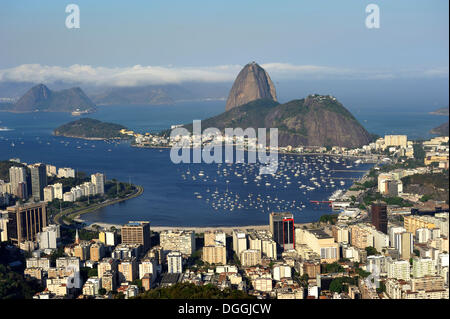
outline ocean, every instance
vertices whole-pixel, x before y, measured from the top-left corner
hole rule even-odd
[[[279,174],[274,177],[263,176],[261,180],[257,179],[257,166],[237,164],[173,164],[170,160],[168,149],[146,149],[131,147],[129,142],[90,141],[52,136],[53,128],[75,119],[68,113],[30,113],[24,114],[0,113],[0,126],[7,126],[12,131],[0,131],[0,159],[18,158],[27,163],[42,162],[60,167],[69,167],[88,173],[102,172],[110,179],[115,178],[122,181],[135,183],[144,187],[144,194],[137,198],[107,207],[81,217],[88,223],[99,222],[121,224],[131,220],[148,220],[155,226],[238,226],[268,224],[269,218],[268,213],[272,211],[290,211],[294,214],[296,222],[308,222],[317,221],[321,215],[332,213],[327,205],[312,204],[311,200],[326,200],[337,189],[345,189],[351,186],[351,178],[357,178],[370,168],[370,164],[356,164],[350,159],[337,161],[325,156],[280,156]],[[88,116],[104,121],[118,123],[138,132],[158,131],[176,124],[188,123],[195,119],[204,119],[220,113],[224,109],[225,101],[209,101],[205,102],[185,102],[167,106],[100,106],[98,112]],[[354,116],[373,134],[406,134],[413,139],[430,138],[429,130],[446,121],[448,117],[430,115],[425,112],[397,112],[387,109],[385,113],[371,110],[354,112]]]

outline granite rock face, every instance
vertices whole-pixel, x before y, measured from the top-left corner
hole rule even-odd
[[[248,64],[241,70],[233,84],[227,100],[225,112],[234,108],[259,99],[270,99],[277,102],[277,99],[275,87],[268,74],[265,70],[256,63],[254,62]]]

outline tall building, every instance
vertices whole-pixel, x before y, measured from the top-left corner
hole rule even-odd
[[[42,232],[39,233],[39,238],[38,236],[39,244],[39,248],[42,249],[56,249],[57,247],[58,241],[60,237],[60,226],[58,225],[50,225],[46,227],[43,227]]]
[[[406,232],[406,229],[402,227],[395,226],[391,226],[388,231],[389,235],[389,237],[390,247],[394,247],[394,248],[398,249],[398,245],[396,242],[396,234],[400,234],[401,233]]]
[[[233,230],[233,249],[236,255],[239,256],[245,250],[247,250],[247,236],[245,232],[240,230],[235,230],[237,229]]]
[[[60,168],[59,167],[57,176],[60,178],[75,178],[75,170],[71,168]]]
[[[377,202],[378,203],[373,203],[371,207],[372,221],[372,225],[374,225],[377,230],[382,232],[385,234],[389,233],[387,227],[388,223],[387,212],[387,206],[385,203]]]
[[[107,246],[115,246],[116,244],[116,235],[114,231],[103,231],[99,233],[99,241],[106,245]]]
[[[53,186],[46,186],[43,191],[44,193],[44,200],[45,202],[49,202],[53,201],[55,197],[54,194],[54,190]]]
[[[126,259],[120,262],[118,266],[118,271],[119,283],[127,282],[131,282],[137,279],[138,273],[137,274],[138,269],[137,266],[136,259],[137,258],[133,257],[132,258]]]
[[[110,273],[116,274],[118,267],[118,261],[112,258],[104,258],[99,262],[98,267],[98,277],[101,278],[102,278],[107,271],[112,272]]]
[[[261,264],[261,251],[254,249],[248,249],[241,252],[240,257],[240,261],[242,266],[245,267],[249,267],[259,265]]]
[[[202,256],[202,260],[210,264],[220,264],[225,265],[227,261],[226,258],[226,247],[221,245],[218,245],[214,246],[204,246],[203,249]]]
[[[181,252],[176,251],[172,251],[167,255],[168,273],[182,273],[182,256]]]
[[[164,251],[178,251],[185,255],[190,255],[194,253],[196,249],[195,236],[195,231],[177,230],[167,230],[160,233],[160,245]]]
[[[435,266],[433,260],[430,258],[424,258],[414,257],[413,259],[412,272],[412,276],[415,278],[419,278],[427,276],[434,276],[436,271],[435,270]]]
[[[139,265],[139,278],[141,279],[147,274],[151,275],[153,278],[156,277],[157,270],[156,261],[155,259],[147,258],[146,258],[142,260],[141,261]]]
[[[99,261],[104,257],[105,253],[105,248],[103,244],[104,243],[94,243],[94,244],[90,246],[90,260],[95,261]]]
[[[129,223],[121,227],[122,244],[139,244],[143,246],[144,251],[146,251],[151,247],[150,223],[145,221],[130,221]]]
[[[220,231],[212,231],[208,232],[204,232],[204,246],[213,246],[217,245],[226,246],[226,235],[224,232]]]
[[[27,182],[27,172],[25,167],[13,167],[15,166],[9,168],[9,175],[12,193],[17,196],[21,198],[27,198],[26,184]],[[21,182],[25,187],[25,191],[24,193],[22,189],[19,189],[19,185]],[[19,196],[19,192],[21,196]]]
[[[29,204],[12,206],[7,208],[8,217],[7,228],[8,239],[16,243],[20,243],[26,241],[36,241],[38,233],[42,231],[47,225],[46,203],[37,203],[35,204]]]
[[[252,229],[247,230],[248,234],[249,249],[256,249],[261,251],[265,257],[273,259],[277,259],[277,245],[273,238],[272,234],[268,231],[262,230],[257,231]]]
[[[410,279],[410,265],[409,261],[403,260],[393,260],[390,258],[388,258],[387,263],[387,277],[390,278],[400,279],[402,280],[409,281]]]
[[[398,247],[397,248],[400,254],[400,258],[404,260],[409,260],[413,251],[413,236],[411,233],[406,232],[398,234],[394,235],[396,236],[395,242]]]
[[[96,173],[91,175],[91,183],[95,185],[96,193],[97,194],[104,194],[104,187],[106,179],[105,175],[100,173]]]
[[[339,244],[334,241],[334,238],[326,233],[321,229],[308,229],[296,228],[296,239],[298,245],[305,245],[311,249],[315,253],[319,256],[322,262],[330,263],[339,260]]]
[[[285,212],[283,213],[270,213],[270,230],[273,236],[273,238],[278,245],[284,250],[295,249],[295,232],[294,219],[293,214]]]
[[[63,188],[62,183],[55,183],[55,184],[51,186],[53,186],[54,194],[54,198],[61,199],[62,201],[63,197]]]
[[[32,195],[34,200],[39,201],[43,201],[44,199],[44,189],[47,185],[47,177],[46,168],[45,164],[39,163],[31,165],[30,166],[31,173]]]

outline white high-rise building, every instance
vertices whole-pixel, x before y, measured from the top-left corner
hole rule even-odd
[[[39,244],[39,248],[42,249],[56,249],[58,240],[60,237],[60,226],[58,225],[50,225],[48,226],[43,228],[42,232],[40,232],[38,238]]]
[[[156,267],[156,261],[153,259],[143,259],[139,265],[139,278],[142,279],[146,273],[152,275],[152,277],[156,275],[157,268]]]
[[[182,256],[181,252],[176,251],[172,251],[167,255],[168,273],[182,273]]]
[[[247,250],[247,236],[245,232],[240,230],[233,230],[233,249],[236,255],[239,256],[240,256],[243,251]]]
[[[289,265],[285,264],[280,264],[282,265],[277,265],[273,267],[273,279],[280,282],[281,278],[291,278],[291,268]]]
[[[46,166],[46,170],[47,176],[51,177],[52,176],[56,176],[57,174],[57,170],[56,166],[50,165],[47,164]]]
[[[68,202],[73,202],[74,200],[74,196],[72,192],[67,192],[63,194],[63,201]]]
[[[95,185],[95,193],[98,194],[104,194],[104,187],[106,179],[105,175],[100,173],[96,173],[91,175],[91,183]]]
[[[49,202],[53,201],[55,197],[54,196],[54,190],[53,186],[46,186],[43,191],[44,193],[44,200],[45,202]]]
[[[412,276],[415,278],[420,278],[426,276],[434,276],[435,274],[435,269],[436,269],[432,259],[430,258],[424,258],[414,257],[413,260],[412,272]]]
[[[55,183],[55,184],[51,186],[53,186],[54,194],[54,198],[61,199],[62,201],[63,197],[63,188],[62,183]]]
[[[402,280],[409,281],[411,272],[410,269],[410,265],[409,261],[403,260],[393,260],[389,258],[388,257],[387,264],[387,277],[390,278],[400,279]]]
[[[75,178],[75,170],[71,168],[59,168],[58,171],[58,175],[56,175],[60,178]]]
[[[430,229],[426,228],[420,228],[416,230],[415,237],[417,243],[427,243],[428,241],[428,240],[432,239],[432,232]]]
[[[26,168],[22,167],[13,167],[15,166],[11,167],[10,166],[9,173],[11,188],[12,193],[17,196],[19,195],[19,189],[18,191],[19,183],[25,183],[26,185],[27,179],[27,175]]]
[[[398,244],[396,244],[396,239],[395,241],[396,234],[400,234],[407,231],[406,230],[404,227],[390,227],[388,231],[390,244],[390,247],[393,247],[399,249]]]

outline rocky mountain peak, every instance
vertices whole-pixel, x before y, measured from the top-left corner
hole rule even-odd
[[[229,94],[225,110],[227,111],[235,107],[237,107],[259,99],[270,99],[277,102],[277,99],[275,87],[268,74],[264,69],[255,62],[252,62],[248,64],[241,70],[233,84],[232,88]]]

